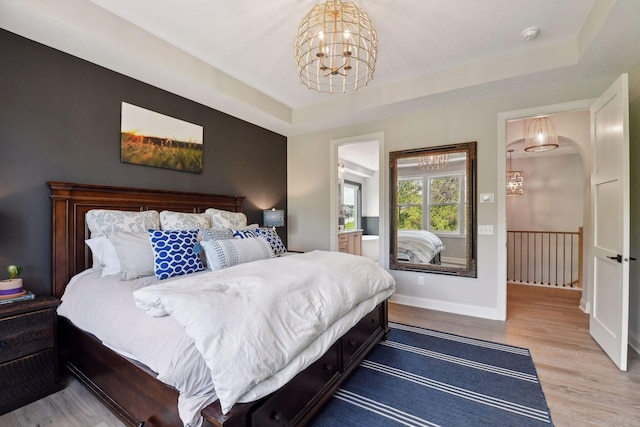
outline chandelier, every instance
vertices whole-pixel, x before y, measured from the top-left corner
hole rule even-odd
[[[335,0],[329,0],[325,3],[314,6],[299,24],[295,45],[295,58],[300,81],[309,88],[321,92],[330,93],[354,91],[367,84],[373,78],[377,55],[377,33],[365,11],[358,7],[354,3]]]
[[[528,125],[525,140],[525,151],[530,152],[539,152],[551,150],[558,147],[558,138],[553,121],[548,117],[539,117],[531,120]]]
[[[523,171],[513,171],[511,165],[511,153],[515,150],[511,149],[508,150],[509,160],[509,169],[506,173],[507,177],[507,196],[524,195],[523,186]]]
[[[433,155],[420,156],[418,159],[418,165],[420,169],[427,170],[431,170],[442,169],[448,167],[449,159],[447,154],[435,154]]]

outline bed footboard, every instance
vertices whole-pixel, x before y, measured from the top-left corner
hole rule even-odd
[[[255,402],[235,405],[230,413],[223,415],[217,401],[202,410],[205,426],[228,427],[245,427],[293,425],[302,426],[308,423],[378,342],[389,333],[386,301],[375,308],[339,340],[318,360],[273,394]],[[172,427],[182,424],[177,412],[178,392],[155,378],[149,370],[119,355],[103,345],[95,337],[78,329],[65,318],[60,318],[59,324],[61,359],[65,367],[127,425],[138,426],[143,422],[145,426]]]

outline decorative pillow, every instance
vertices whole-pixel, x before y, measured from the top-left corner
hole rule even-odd
[[[233,212],[212,208],[210,208],[205,211],[206,214],[210,215],[211,219],[211,223],[213,227],[226,228],[238,228],[247,225],[247,218],[245,214],[241,212]]]
[[[257,228],[253,230],[257,236],[261,236],[265,238],[270,245],[275,255],[279,255],[287,252],[287,250],[281,239],[275,230],[271,228]]]
[[[142,232],[146,233],[148,229],[160,229],[160,221],[158,212],[154,210],[140,212],[130,211],[108,210],[95,209],[87,212],[85,216],[86,222],[91,234],[91,238],[109,234],[117,231],[126,232]]]
[[[105,236],[101,236],[94,238],[85,240],[86,244],[90,247],[93,255],[94,262],[93,269],[102,269],[101,277],[104,277],[110,275],[121,273],[120,262],[115,249],[111,241]]]
[[[159,213],[160,227],[163,230],[193,230],[209,228],[211,227],[211,215],[204,213],[187,213],[168,211],[163,211]]]
[[[233,235],[232,230],[228,228],[207,228],[205,229],[201,229],[200,231],[202,238],[202,240],[206,241],[223,240],[232,239]]]
[[[204,267],[198,255],[194,250],[195,245],[198,244],[198,230],[149,230],[149,239],[154,252],[154,268],[155,276],[160,280],[204,270]]]
[[[110,234],[108,237],[115,248],[120,264],[123,280],[132,280],[141,277],[154,275],[154,254],[150,243],[148,231],[131,233],[127,232],[117,231]]]
[[[235,265],[258,260],[272,258],[273,254],[269,244],[262,236],[257,238],[237,239],[210,241],[202,241],[201,244],[205,251],[208,267],[213,270],[217,270],[226,268]]]
[[[230,230],[232,234],[233,238],[237,239],[254,238],[259,236],[254,232],[255,228],[243,228],[241,229],[232,229]]]

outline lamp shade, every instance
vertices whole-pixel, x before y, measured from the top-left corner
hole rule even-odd
[[[266,227],[280,227],[284,226],[284,210],[270,209],[272,210],[263,210],[263,225]]]

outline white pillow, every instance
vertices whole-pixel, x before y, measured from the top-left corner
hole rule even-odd
[[[188,213],[168,211],[163,211],[159,213],[160,226],[162,230],[193,230],[211,228],[211,216],[206,213]]]
[[[208,241],[217,240],[225,240],[233,238],[233,234],[231,229],[227,228],[207,228],[205,229],[200,229],[200,233],[202,240]]]
[[[208,241],[202,241],[201,244],[205,251],[207,262],[207,267],[213,270],[217,270],[226,268],[235,265],[258,260],[272,258],[273,254],[270,244],[261,236],[256,238],[237,239]]]
[[[148,231],[144,232],[129,233],[129,232],[116,231],[107,236],[115,248],[120,264],[123,280],[132,280],[142,276],[154,276],[154,253],[150,241]]]
[[[211,219],[212,227],[227,228],[238,228],[247,225],[247,218],[245,214],[241,212],[233,212],[211,208],[210,208],[205,211],[206,214],[210,215]]]
[[[91,238],[109,234],[116,231],[131,232],[146,232],[150,229],[160,229],[159,213],[154,210],[138,212],[134,211],[107,210],[99,209],[94,209],[87,212],[85,216],[87,225],[91,233]]]
[[[110,240],[105,236],[101,236],[85,240],[86,244],[90,247],[93,255],[94,262],[93,269],[102,269],[101,277],[103,277],[120,273],[121,272],[119,259],[114,246]]]

